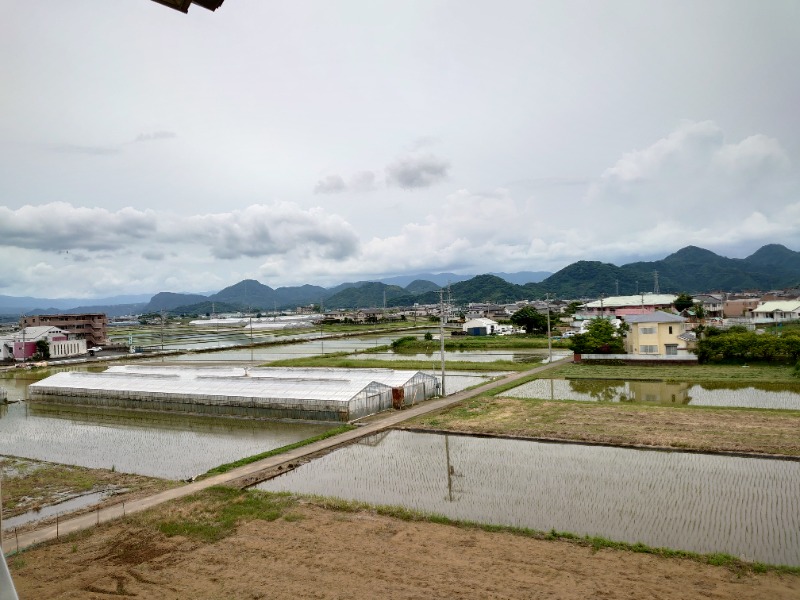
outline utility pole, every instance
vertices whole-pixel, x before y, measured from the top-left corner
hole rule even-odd
[[[160,335],[161,339],[161,350],[163,353],[164,347],[164,311],[162,308],[161,313]]]
[[[548,349],[548,364],[552,364],[552,353],[551,332],[550,309],[549,294],[550,293],[546,294],[547,310],[547,327]]]
[[[444,327],[445,312],[444,311],[444,290],[442,287],[440,290],[440,344],[441,366],[441,395],[443,398],[446,394],[445,381],[445,360]]]

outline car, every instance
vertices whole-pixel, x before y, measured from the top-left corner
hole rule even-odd
[[[564,338],[568,338],[573,337],[576,335],[578,335],[578,332],[570,330],[563,333],[562,336]]]

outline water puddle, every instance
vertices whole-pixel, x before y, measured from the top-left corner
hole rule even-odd
[[[287,474],[259,485],[260,489],[332,496],[382,505],[394,505],[444,515],[456,519],[604,537],[615,540],[705,553],[725,552],[746,560],[800,566],[800,462],[562,444],[547,444],[515,440],[393,431],[376,435],[304,465]]]
[[[659,381],[637,381],[582,379],[569,380],[559,379],[538,379],[504,392],[504,396],[532,399],[676,404],[699,406],[739,407],[800,410],[800,385],[778,384],[743,385],[739,384],[693,384],[688,382],[670,383]]]
[[[43,507],[37,510],[33,510],[11,517],[3,518],[3,530],[6,531],[33,522],[45,519],[58,514],[66,513],[81,509],[99,503],[120,490],[111,490],[113,491],[91,493],[72,498],[60,503]]]

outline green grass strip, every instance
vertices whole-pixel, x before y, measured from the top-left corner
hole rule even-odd
[[[356,428],[351,425],[345,424],[309,438],[252,456],[243,458],[236,461],[220,465],[209,470],[200,477],[203,478],[213,475],[225,473],[233,469],[256,462],[260,460],[284,453],[340,434]]]

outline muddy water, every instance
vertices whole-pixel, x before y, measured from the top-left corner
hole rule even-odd
[[[459,519],[545,530],[555,530],[705,553],[724,552],[749,560],[800,566],[800,462],[558,444],[393,431],[374,436],[302,466],[288,474],[260,485],[260,489],[318,494],[387,505],[398,505]]]
[[[659,381],[636,381],[580,379],[573,380],[553,379],[538,379],[504,392],[504,396],[536,399],[679,404],[702,406],[764,408],[800,410],[800,384],[762,384],[758,386],[729,384],[693,384],[688,382],[670,383]]]

